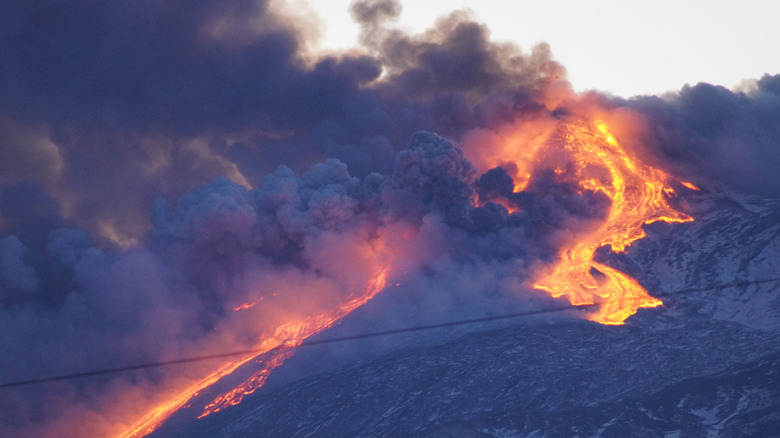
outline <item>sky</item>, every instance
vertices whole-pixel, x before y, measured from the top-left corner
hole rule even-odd
[[[495,39],[513,41],[526,50],[542,40],[549,43],[555,58],[566,67],[570,81],[576,91],[595,89],[624,97],[642,94],[660,94],[700,82],[706,82],[731,88],[743,86],[743,79],[758,79],[764,74],[780,71],[780,57],[775,56],[780,35],[780,29],[775,20],[780,4],[771,0],[724,1],[631,1],[609,0],[578,1],[556,0],[545,1],[459,0],[429,0],[425,1],[402,1],[403,11],[398,24],[416,33],[428,28],[434,18],[456,9],[471,9],[478,20],[487,24]],[[347,12],[352,0],[313,1],[311,7],[327,22],[323,43],[324,47],[343,48],[353,46],[359,30]]]

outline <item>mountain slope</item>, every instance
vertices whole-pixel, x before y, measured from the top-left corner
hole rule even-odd
[[[499,329],[473,327],[472,333],[445,341],[434,332],[417,334],[417,346],[374,359],[367,357],[353,365],[288,383],[271,384],[235,407],[200,420],[171,422],[151,436],[160,437],[354,436],[503,437],[584,436],[748,436],[767,437],[780,435],[780,284],[776,282],[700,290],[715,285],[780,276],[780,203],[774,200],[696,194],[685,200],[697,221],[680,225],[654,224],[647,227],[648,237],[636,243],[626,255],[600,251],[600,258],[635,277],[653,293],[667,293],[664,308],[642,310],[623,326],[605,326],[560,315],[520,321]],[[296,363],[318,362],[318,353],[300,350]]]
[[[607,327],[585,322],[565,322],[548,325],[532,325],[475,334],[447,344],[414,351],[295,383],[263,393],[217,418],[207,418],[199,427],[204,436],[246,437],[259,436],[437,436],[441,433],[457,436],[485,431],[514,430],[522,437],[537,430],[543,436],[556,436],[555,430],[578,428],[590,436],[630,402],[637,405],[671,403],[687,391],[695,398],[702,387],[689,383],[711,375],[728,382],[733,374],[748,376],[764,359],[762,354],[778,346],[778,337],[731,323],[700,320],[679,327],[649,330],[633,326]],[[757,375],[769,387],[779,376]],[[723,403],[720,392],[705,392],[704,396],[716,396],[717,403]],[[775,405],[780,397],[776,389],[772,395]]]

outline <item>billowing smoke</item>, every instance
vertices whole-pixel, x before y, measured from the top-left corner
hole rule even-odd
[[[250,0],[48,2],[0,0],[0,221],[0,376],[15,381],[246,348],[287,320],[310,317],[350,299],[385,270],[407,290],[416,290],[414,302],[397,301],[405,315],[376,315],[409,324],[496,313],[508,306],[540,305],[525,283],[532,268],[554,259],[562,241],[605,213],[606,201],[595,192],[579,192],[549,172],[536,175],[523,192],[514,192],[518,169],[512,160],[496,159],[506,138],[528,149],[561,118],[592,111],[616,123],[619,133],[657,155],[655,164],[697,181],[758,193],[777,193],[777,179],[780,91],[778,77],[763,77],[752,92],[740,93],[701,84],[666,98],[644,97],[626,101],[595,95],[580,97],[570,92],[563,70],[543,44],[527,53],[510,44],[491,41],[488,29],[460,11],[443,18],[422,35],[407,35],[391,26],[401,7],[394,1],[359,1],[351,12],[363,28],[360,53],[316,57],[308,51],[317,24],[292,18],[278,2]],[[0,397],[0,433],[10,436],[94,436],[121,432],[174,389],[209,370],[207,363],[172,370],[158,369],[8,389]]]
[[[780,164],[780,127],[776,121],[780,110],[780,76],[765,75],[745,91],[735,91],[704,83],[683,87],[679,92],[662,97],[644,96],[629,101],[619,102],[620,106],[638,113],[644,121],[638,142],[645,145],[662,161],[671,165],[679,174],[687,174],[700,179],[701,184],[716,189],[725,189],[767,196],[780,196],[780,175],[776,170]]]

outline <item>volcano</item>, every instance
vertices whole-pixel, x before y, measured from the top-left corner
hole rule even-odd
[[[489,28],[461,10],[439,18],[430,29],[414,34],[394,25],[402,10],[398,0],[355,0],[349,10],[360,28],[359,46],[343,52],[318,51],[312,18],[282,0],[0,1],[0,335],[0,435],[27,438],[223,436],[770,436],[776,430],[780,180],[780,75],[765,74],[735,90],[700,82],[662,96],[616,97],[598,91],[576,92],[545,42],[527,49],[492,39]]]
[[[654,223],[646,227],[647,236],[623,254],[600,250],[598,259],[629,272],[650,290],[663,291],[665,306],[643,310],[618,327],[559,317],[532,317],[443,334],[441,329],[404,336],[388,352],[385,340],[380,353],[376,343],[354,340],[336,351],[362,351],[345,364],[323,370],[317,360],[328,353],[303,349],[278,370],[280,376],[233,408],[196,421],[186,412],[173,417],[151,437],[358,436],[464,436],[509,437],[582,436],[664,436],[773,437],[780,428],[780,279],[780,200],[746,196],[693,192],[681,200],[697,220],[686,224]],[[374,302],[350,315],[330,337],[361,321],[360,314]],[[285,374],[285,365],[294,369],[293,376]]]

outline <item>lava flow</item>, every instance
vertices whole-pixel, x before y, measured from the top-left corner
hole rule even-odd
[[[621,324],[639,308],[663,305],[660,300],[651,296],[634,278],[594,260],[598,248],[609,245],[614,252],[624,252],[629,245],[646,235],[641,225],[659,221],[678,223],[693,221],[691,217],[672,208],[665,197],[674,195],[674,190],[666,185],[670,177],[661,170],[648,166],[627,154],[603,122],[592,124],[584,121],[575,121],[561,125],[551,138],[545,161],[549,165],[551,155],[556,176],[569,183],[576,184],[582,192],[600,193],[607,196],[611,202],[605,219],[595,228],[574,235],[574,240],[560,251],[558,263],[541,278],[536,279],[534,287],[546,291],[555,298],[566,295],[572,305],[598,305],[597,310],[589,315],[589,319],[604,324]]]
[[[275,334],[276,339],[285,339],[281,345],[287,347],[300,345],[301,341],[332,326],[337,321],[364,304],[382,290],[386,286],[387,269],[382,269],[371,282],[367,289],[365,294],[354,298],[337,309],[317,315],[302,322],[286,324],[280,327]],[[264,385],[267,378],[272,370],[281,365],[286,358],[292,356],[292,351],[283,349],[273,353],[271,358],[265,362],[265,366],[240,385],[232,390],[219,396],[205,407],[199,419],[230,406],[240,403],[244,396],[252,393]]]
[[[517,140],[530,139],[529,148],[519,148],[522,141],[512,143],[511,147],[492,156],[483,151],[484,162],[508,164],[515,177],[514,191],[532,190],[541,173],[553,178],[556,185],[567,185],[586,198],[608,200],[603,216],[587,219],[587,225],[574,227],[579,229],[559,252],[558,261],[535,279],[534,288],[546,291],[555,298],[566,295],[572,306],[595,305],[589,319],[604,324],[621,324],[639,308],[660,306],[663,302],[651,296],[635,279],[620,271],[595,260],[598,248],[609,245],[614,252],[622,252],[635,241],[645,236],[642,226],[656,221],[687,222],[693,219],[671,207],[667,199],[675,193],[667,184],[671,177],[659,169],[648,166],[629,154],[618,142],[604,123],[576,119],[565,122],[547,123],[525,136],[512,136]],[[205,406],[199,419],[241,402],[243,398],[264,385],[270,373],[292,355],[295,347],[307,338],[326,329],[372,298],[384,288],[390,269],[397,269],[392,259],[403,253],[405,246],[386,248],[387,242],[380,238],[371,244],[371,256],[363,275],[358,267],[351,267],[346,271],[359,274],[362,278],[349,296],[316,311],[285,319],[261,335],[251,351],[235,359],[227,360],[204,378],[180,391],[167,402],[155,408],[120,437],[137,438],[150,433],[205,389],[250,361],[257,360],[261,367],[241,385],[215,398]],[[232,308],[239,315],[258,310],[269,302],[259,299]],[[387,235],[403,234],[403,242],[410,240],[405,234],[392,232]],[[681,185],[695,190],[693,185],[679,181]],[[508,208],[516,207],[509,199],[505,199]]]
[[[244,395],[251,393],[262,386],[272,370],[281,365],[284,360],[292,355],[292,351],[286,348],[297,346],[305,339],[331,326],[340,319],[367,302],[385,287],[388,271],[387,267],[380,269],[361,293],[352,294],[351,299],[336,309],[323,312],[298,321],[291,321],[278,327],[271,336],[260,336],[260,340],[250,352],[238,358],[227,361],[200,381],[181,391],[174,397],[151,410],[148,414],[119,436],[123,438],[138,438],[148,435],[156,429],[174,413],[185,405],[202,391],[247,363],[264,354],[271,352],[271,357],[265,360],[263,368],[238,387],[216,399],[205,407],[199,418],[240,402]]]

